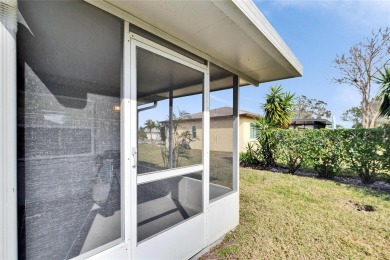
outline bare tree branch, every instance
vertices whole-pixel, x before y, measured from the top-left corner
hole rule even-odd
[[[377,31],[373,31],[371,37],[365,37],[362,42],[356,44],[350,48],[348,55],[343,54],[337,55],[332,65],[339,71],[340,77],[334,78],[333,82],[343,85],[352,85],[357,89],[361,97],[362,119],[362,124],[364,128],[374,127],[378,116],[377,116],[379,108],[374,105],[378,93],[372,93],[372,85],[373,79],[378,72],[390,64],[390,27],[382,28]]]

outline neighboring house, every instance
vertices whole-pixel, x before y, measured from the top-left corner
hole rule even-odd
[[[233,140],[233,128],[231,127],[233,124],[233,107],[223,107],[210,110],[210,150],[212,151],[233,152],[233,143],[228,140]],[[239,150],[241,152],[245,151],[246,143],[256,140],[257,131],[255,125],[257,120],[261,115],[243,110],[239,110],[239,120],[240,124],[239,129],[239,141],[240,145]],[[190,144],[191,149],[202,149],[202,140],[198,137],[202,137],[202,113],[196,113],[189,116],[189,118],[180,123],[179,127],[180,131],[190,131],[192,136]]]
[[[151,132],[151,134],[149,130],[150,129],[145,129],[145,131],[147,138],[145,138],[152,142],[159,142],[161,140],[160,135],[160,129],[154,128],[153,128]]]
[[[0,0],[0,202],[0,259],[189,259],[214,243],[239,224],[239,132],[238,116],[244,125],[242,132],[250,137],[250,124],[256,115],[239,111],[239,87],[301,76],[302,65],[252,1],[118,1],[114,0],[96,1],[30,1]],[[178,162],[177,147],[140,143],[137,139],[140,122],[139,112],[162,107],[172,126],[173,112],[178,98],[200,98],[195,102],[187,101],[186,106],[198,106],[205,119],[209,116],[210,93],[228,89],[232,93],[233,121],[229,111],[220,112],[210,127],[207,120],[189,125],[193,138],[203,140],[202,149],[183,165]],[[213,152],[214,142],[222,149],[231,149],[229,156],[221,152]]]
[[[289,129],[319,129],[326,128],[327,125],[333,125],[331,124],[333,123],[326,119],[291,119],[290,126],[289,124]]]

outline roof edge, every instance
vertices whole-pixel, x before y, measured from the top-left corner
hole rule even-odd
[[[290,64],[292,66],[289,66],[279,59],[278,60],[279,64],[287,70],[287,71],[292,72],[291,69],[295,70],[296,74],[292,75],[292,77],[303,76],[303,67],[297,58],[281,37],[272,26],[254,3],[250,0],[244,0],[246,1],[238,0],[231,0],[235,5],[247,18],[264,36],[276,49]],[[211,0],[216,4],[220,7],[216,0]]]

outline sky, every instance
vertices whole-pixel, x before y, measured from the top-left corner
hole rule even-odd
[[[265,83],[261,83],[258,87],[248,86],[240,88],[240,109],[262,114],[261,104],[265,102],[265,97],[272,85],[281,84],[284,90],[292,92],[297,96],[303,95],[324,101],[328,104],[327,108],[336,118],[336,123],[346,127],[351,127],[352,122],[343,122],[340,117],[349,108],[360,105],[360,96],[356,88],[346,85],[340,85],[332,82],[333,78],[338,77],[338,70],[332,67],[332,62],[338,54],[347,53],[352,46],[370,36],[373,30],[376,31],[382,27],[390,26],[390,0],[374,1],[355,1],[331,0],[327,1],[305,0],[253,0],[257,7],[291,49],[303,66],[303,77]],[[147,119],[159,121],[168,119],[168,100],[160,101],[157,108],[138,113],[141,127]],[[195,113],[201,111],[201,96],[174,99],[174,111],[183,110],[189,113]],[[225,106],[232,106],[232,90],[210,93],[210,109]]]
[[[259,105],[265,101],[265,96],[269,91],[269,87],[276,84],[281,84],[284,90],[294,92],[296,96],[304,95],[310,98],[320,99],[328,103],[327,107],[336,118],[336,123],[350,128],[351,122],[343,122],[340,118],[343,112],[352,107],[360,105],[360,96],[357,90],[353,86],[334,84],[331,79],[339,76],[338,70],[332,67],[332,62],[338,54],[347,53],[352,46],[370,36],[373,30],[376,31],[382,27],[390,26],[390,0],[374,1],[344,1],[340,0],[326,1],[308,1],[283,0],[261,1],[254,1],[259,9],[297,57],[303,66],[303,77],[260,84],[258,87],[248,86],[240,89],[240,108],[257,113],[264,114]]]

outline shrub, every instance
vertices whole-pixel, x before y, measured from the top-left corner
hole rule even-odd
[[[288,169],[288,173],[294,174],[302,165],[306,159],[307,155],[307,144],[306,131],[280,130],[276,130],[272,132],[274,141],[276,141],[275,156],[277,158],[279,163],[286,165]]]
[[[331,179],[340,171],[342,162],[344,158],[344,154],[341,135],[339,130],[320,129],[322,130],[306,131],[307,145],[307,156],[308,164],[313,167],[316,172],[318,173],[319,177]]]
[[[390,142],[389,129],[356,129],[352,130],[347,130],[343,131],[343,142],[349,164],[351,169],[357,172],[363,183],[369,184],[375,182],[378,172],[382,170],[389,169],[390,163]]]
[[[321,178],[327,178],[331,179],[340,172],[342,166],[349,168],[358,174],[363,183],[372,183],[376,181],[377,174],[380,172],[390,172],[390,129],[383,128],[373,129],[340,129],[332,130],[328,129],[299,131],[293,130],[272,129],[261,124],[261,130],[258,139],[258,143],[249,145],[246,153],[240,154],[240,160],[243,165],[260,165],[266,167],[273,166],[275,161],[287,166],[289,173],[293,173],[304,165],[315,170]]]
[[[261,153],[259,148],[257,144],[255,143],[248,143],[245,152],[240,153],[240,159],[239,157],[240,163],[240,165],[245,167],[249,166],[258,165],[262,165],[261,161]]]
[[[258,155],[259,155],[260,163],[265,167],[270,167],[275,166],[275,157],[274,155],[276,147],[276,141],[274,137],[275,125],[269,122],[265,119],[262,118],[257,120],[256,125],[257,129],[259,133],[257,137],[258,145],[257,149],[259,150]]]

